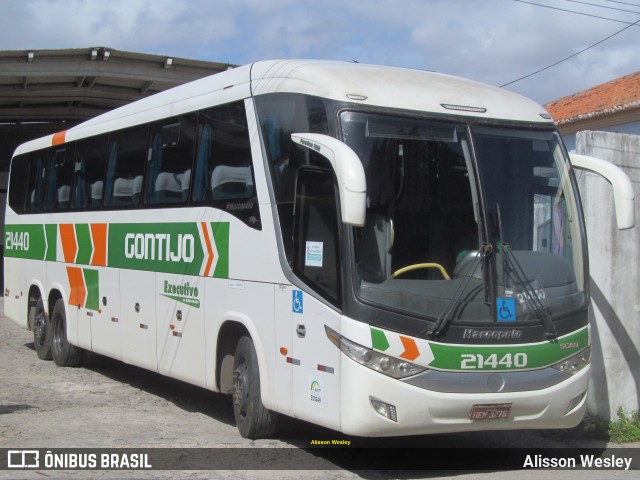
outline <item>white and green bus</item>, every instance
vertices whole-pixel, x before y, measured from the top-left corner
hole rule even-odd
[[[576,156],[572,166],[550,116],[542,107],[516,94],[479,83],[435,73],[349,63],[314,61],[272,61],[255,63],[180,86],[114,110],[62,132],[22,144],[12,158],[6,215],[4,314],[33,333],[36,354],[61,366],[79,366],[86,351],[101,354],[215,391],[232,395],[236,421],[243,437],[256,438],[272,434],[279,413],[354,435],[389,436],[489,429],[560,428],[576,425],[583,416],[589,373],[590,344],[587,245],[573,167],[578,166],[602,173],[613,183],[621,228],[634,224],[627,176],[603,161]]]

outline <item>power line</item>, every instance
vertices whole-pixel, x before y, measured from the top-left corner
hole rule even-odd
[[[580,4],[611,10],[629,13],[640,14],[640,12],[639,11],[635,11],[623,9],[616,7],[611,7],[583,1],[575,0],[566,0],[564,1]]]
[[[525,79],[530,77],[555,66],[563,62],[575,57],[584,52],[594,47],[619,34],[631,27],[640,24],[640,19],[633,23],[632,23],[618,31],[595,43],[573,54],[554,63],[529,74],[521,77],[510,82],[500,85],[500,88],[507,86]]]
[[[637,4],[626,2],[614,0],[604,0],[612,3],[616,3],[626,5],[637,7],[640,7],[640,4]]]
[[[561,11],[567,12],[600,19],[607,20],[615,22],[622,23],[629,25],[637,25],[637,22],[634,23],[617,19],[610,18],[597,15],[589,14],[572,10],[565,9],[537,3],[529,1],[521,0],[512,0],[517,2],[546,8]]]

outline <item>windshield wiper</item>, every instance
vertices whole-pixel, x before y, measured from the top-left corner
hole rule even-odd
[[[508,275],[512,274],[515,278],[516,282],[522,287],[524,300],[527,305],[541,322],[545,331],[545,336],[548,340],[557,338],[557,331],[551,318],[534,289],[531,282],[523,269],[517,260],[513,252],[510,244],[504,241],[500,208],[499,204],[496,204],[498,225],[502,255],[503,264],[504,286],[506,290]]]
[[[510,244],[506,243],[501,243],[503,257],[505,264],[504,268],[509,270],[514,276],[517,283],[522,286],[523,292],[523,297],[526,304],[531,308],[543,325],[545,332],[546,339],[553,339],[557,337],[557,331],[550,316],[532,286],[532,282],[527,277],[523,269],[518,262],[511,248]],[[506,280],[507,270],[504,271],[506,285]]]
[[[439,316],[430,329],[421,332],[431,337],[436,337],[442,333],[446,327],[453,319],[453,314],[468,286],[472,277],[473,273],[477,268],[481,260],[484,261],[485,257],[492,254],[492,248],[490,244],[482,244],[474,259],[470,263],[463,275],[464,281],[459,283],[452,296]]]

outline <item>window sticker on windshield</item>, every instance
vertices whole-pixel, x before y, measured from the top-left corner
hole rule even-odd
[[[524,284],[516,286],[515,297],[521,308],[521,313],[526,313],[532,310],[536,311],[536,305],[540,306],[543,308],[547,308],[549,303],[546,293],[541,283],[536,279],[525,285]]]
[[[323,263],[323,242],[311,241],[307,241],[306,243],[305,262],[305,266],[318,267],[322,267]]]
[[[496,314],[498,322],[516,322],[516,302],[514,298],[509,298],[504,297],[496,299]]]

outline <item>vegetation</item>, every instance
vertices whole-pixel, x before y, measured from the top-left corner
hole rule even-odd
[[[622,407],[620,407],[617,412],[617,420],[612,420],[609,424],[608,433],[611,441],[615,443],[627,443],[640,441],[640,411],[635,411],[628,416]]]

